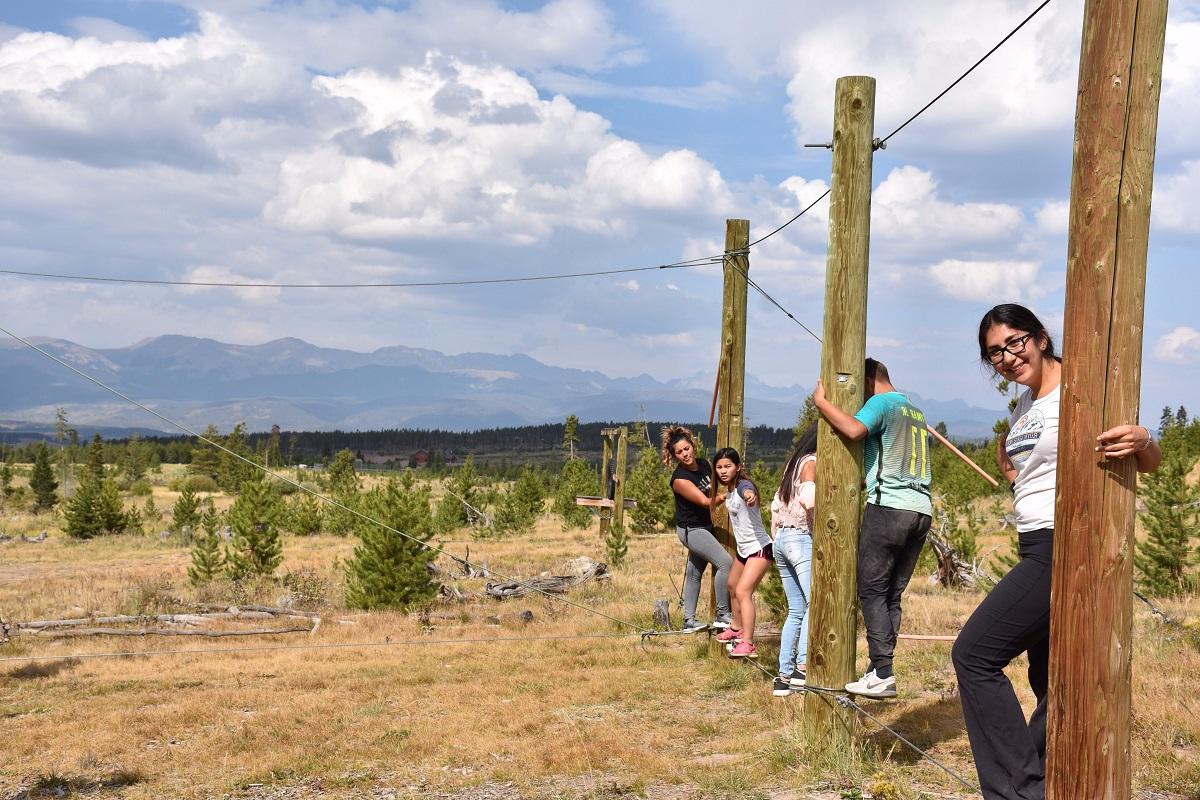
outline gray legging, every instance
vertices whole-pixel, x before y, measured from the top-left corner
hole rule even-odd
[[[717,602],[717,618],[724,620],[730,617],[730,602],[728,586],[728,575],[733,562],[731,556],[717,540],[709,529],[701,527],[676,527],[677,536],[688,552],[683,591],[684,612],[685,622],[694,620],[703,574],[710,563],[714,568],[714,580]]]

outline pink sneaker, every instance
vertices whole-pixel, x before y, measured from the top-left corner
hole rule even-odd
[[[738,641],[741,631],[730,627],[725,629],[716,635],[715,638],[718,642],[726,643]]]
[[[729,658],[753,658],[757,659],[758,655],[756,647],[753,643],[746,641],[740,641],[728,652]]]

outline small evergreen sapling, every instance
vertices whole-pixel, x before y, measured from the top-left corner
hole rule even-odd
[[[226,572],[235,580],[251,576],[267,576],[272,574],[282,561],[282,544],[277,527],[282,513],[282,503],[269,484],[261,479],[242,483],[240,495],[228,511],[229,523],[233,530],[233,537],[226,558]]]
[[[181,533],[185,527],[194,531],[197,527],[200,515],[200,498],[186,483],[172,510],[172,528],[177,533]]]
[[[219,575],[225,564],[225,559],[218,533],[219,517],[211,507],[202,513],[199,519],[204,533],[197,538],[192,551],[192,563],[188,570],[188,577],[193,586],[198,586],[209,582]]]
[[[1147,532],[1147,540],[1138,544],[1134,559],[1139,575],[1139,582],[1149,594],[1171,596],[1193,591],[1200,582],[1194,568],[1199,558],[1193,542],[1200,526],[1196,504],[1200,491],[1187,485],[1188,461],[1173,454],[1164,460],[1157,471],[1143,476],[1140,493],[1146,509],[1141,519]]]
[[[364,514],[388,527],[360,519],[358,529],[360,541],[346,567],[346,602],[352,608],[404,608],[427,601],[433,597],[437,588],[429,569],[435,555],[424,543],[433,535],[434,525],[426,493],[414,487],[411,476],[405,476],[409,479],[402,485],[393,480],[364,494],[361,506]]]
[[[36,511],[46,511],[52,509],[58,502],[57,490],[58,486],[50,461],[50,452],[45,443],[41,442],[34,448],[34,461],[30,481],[30,488],[34,494]]]

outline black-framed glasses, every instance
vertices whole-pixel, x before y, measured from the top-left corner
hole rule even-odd
[[[1017,356],[1024,352],[1028,341],[1034,334],[1028,333],[1011,340],[1001,347],[988,351],[987,356],[989,362],[995,365],[1001,362],[1005,353]]]

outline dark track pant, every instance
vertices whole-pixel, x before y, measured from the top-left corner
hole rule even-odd
[[[967,622],[958,637],[952,651],[966,726],[985,800],[1043,800],[1051,578],[1052,528],[1019,534],[1019,563],[994,587]],[[1002,670],[1023,651],[1029,654],[1028,680],[1038,702],[1027,724],[1013,687]]]
[[[865,624],[871,667],[881,679],[893,675],[893,656],[901,621],[901,597],[910,579],[927,536],[931,521],[930,516],[916,512],[883,507],[868,503],[865,510],[860,531],[857,571],[858,595]]]

